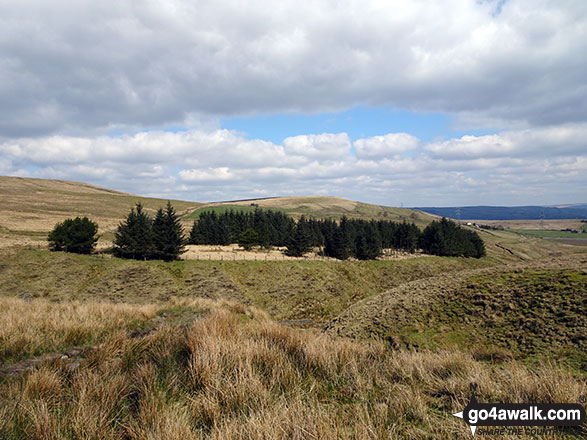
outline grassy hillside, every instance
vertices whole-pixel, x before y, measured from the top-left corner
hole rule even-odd
[[[21,247],[46,248],[46,233],[57,223],[68,217],[84,215],[99,223],[101,238],[99,246],[109,246],[114,230],[135,203],[140,202],[152,213],[167,202],[162,199],[146,198],[76,182],[10,177],[0,177],[0,202],[4,208],[0,212],[0,247]],[[196,202],[172,201],[182,218],[187,231],[191,223],[203,210],[211,209],[220,212],[230,209],[255,210],[254,203],[265,209],[276,209],[296,217],[308,215],[320,218],[339,218],[345,215],[349,217],[369,219],[373,218],[402,221],[413,221],[422,228],[432,220],[433,216],[408,209],[371,205],[335,197],[286,197],[204,205]],[[504,231],[482,231],[482,237],[486,243],[489,256],[497,261],[539,258],[551,253],[566,251],[564,245],[526,237]]]
[[[78,183],[0,177],[1,201],[9,208],[0,214],[0,314],[0,439],[89,438],[143,440],[151,439],[340,438],[444,439],[471,436],[465,424],[451,414],[462,410],[470,398],[469,383],[478,383],[480,401],[547,402],[573,402],[587,393],[586,323],[587,249],[504,231],[478,230],[487,248],[488,257],[476,259],[423,256],[393,261],[128,261],[104,255],[77,255],[43,250],[47,230],[66,216],[89,215],[105,230],[114,228],[137,200],[152,210],[165,203]],[[382,218],[414,221],[423,226],[432,218],[409,210],[379,207],[327,196],[255,200],[261,207],[281,210],[295,216]],[[173,202],[188,224],[204,206],[189,202]],[[576,438],[587,435],[585,430],[561,430],[554,438]],[[250,201],[212,205],[218,211],[241,206],[251,210]]]
[[[587,238],[587,235],[582,235],[582,233],[575,233],[570,231],[552,230],[527,230],[521,229],[519,230],[510,230],[513,232],[537,237],[546,238]]]
[[[70,217],[86,216],[99,223],[100,233],[111,232],[126,215],[132,206],[139,202],[143,204],[147,210],[152,212],[166,204],[167,200],[142,197],[78,182],[0,176],[0,232],[0,239],[26,242],[42,240],[46,237],[47,232],[58,222]],[[197,207],[200,203],[173,200],[173,205],[180,212]]]
[[[333,318],[355,302],[408,281],[480,267],[486,267],[492,263],[485,260],[432,257],[394,261],[339,262],[335,261],[181,261],[169,263],[158,261],[138,261],[50,252],[41,250],[22,250],[0,253],[0,274],[1,294],[17,297],[50,299],[58,301],[71,300],[102,300],[142,304],[168,301],[174,297],[227,299],[257,306],[267,311],[276,319],[312,319],[319,322]]]
[[[143,197],[78,182],[0,176],[0,203],[3,208],[0,212],[0,247],[8,247],[21,245],[38,247],[44,245],[46,235],[56,223],[68,217],[87,216],[99,224],[102,244],[108,245],[118,224],[138,201],[152,214],[157,209],[165,205],[168,200]],[[319,218],[339,218],[345,215],[356,218],[378,218],[402,221],[413,221],[424,227],[433,217],[427,214],[407,209],[371,205],[334,197],[286,197],[280,198],[239,202],[203,204],[196,202],[173,200],[172,202],[187,229],[203,209],[221,212],[231,209],[250,211],[255,209],[250,203],[256,204],[265,209],[276,209],[296,217],[307,215]]]
[[[306,197],[284,197],[210,204],[201,207],[192,214],[195,218],[199,211],[211,209],[223,212],[228,209],[235,209],[254,210],[254,205],[267,209],[279,210],[295,217],[303,215],[321,218],[327,218],[340,219],[343,215],[351,218],[374,219],[382,219],[414,222],[420,226],[425,226],[435,217],[425,213],[405,208],[397,208],[363,203],[337,197],[316,196]]]
[[[405,284],[355,304],[329,324],[327,332],[343,336],[387,338],[395,344],[418,348],[446,348],[450,346],[471,349],[480,348],[479,356],[512,356],[531,359],[549,357],[563,361],[580,371],[587,371],[587,304],[584,300],[587,289],[587,255],[498,269],[494,268],[465,272],[447,277],[430,278]]]

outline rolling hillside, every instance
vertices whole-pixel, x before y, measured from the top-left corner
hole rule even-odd
[[[56,223],[68,217],[87,216],[98,223],[101,237],[97,247],[109,247],[116,227],[135,203],[140,202],[152,214],[157,208],[165,205],[166,200],[139,196],[78,182],[12,177],[0,177],[0,203],[3,208],[0,212],[0,248],[21,247],[46,248],[46,234]],[[308,196],[304,197],[284,197],[212,203],[203,203],[173,200],[173,204],[182,218],[187,231],[195,217],[205,210],[225,211],[229,209],[253,210],[258,206],[264,209],[279,210],[295,217],[303,215],[319,218],[340,218],[344,215],[352,218],[393,220],[415,222],[422,229],[436,216],[405,208],[397,208],[367,204],[337,197]],[[566,251],[565,245],[531,237],[526,237],[506,231],[490,231],[478,230],[486,245],[489,259],[498,262],[531,260]]]
[[[87,184],[79,182],[0,176],[0,242],[14,244],[22,243],[37,245],[45,239],[47,233],[58,222],[68,217],[87,216],[98,223],[104,240],[110,240],[117,225],[126,215],[131,207],[139,201],[151,213],[166,203],[165,199],[143,197]],[[433,216],[413,210],[372,205],[335,197],[285,197],[279,198],[205,204],[197,202],[172,200],[173,205],[183,218],[185,226],[189,226],[202,210],[210,210],[223,211],[229,209],[255,210],[251,203],[262,208],[279,210],[296,217],[306,215],[321,218],[339,218],[344,215],[355,218],[378,218],[402,221],[412,221],[421,226],[430,222]]]
[[[346,337],[387,339],[395,346],[405,346],[417,349],[436,349],[456,346],[461,349],[483,349],[483,355],[490,358],[508,355],[523,359],[537,356],[563,360],[581,371],[587,369],[587,329],[585,319],[587,312],[584,296],[587,289],[587,255],[570,258],[560,258],[513,265],[506,268],[498,267],[468,270],[446,276],[435,276],[406,283],[356,303],[327,325],[327,333]]]
[[[478,230],[489,253],[482,259],[423,256],[393,261],[134,261],[99,255],[80,255],[44,250],[46,233],[58,220],[77,215],[91,216],[109,234],[137,200],[152,211],[166,202],[72,182],[0,177],[0,218],[0,432],[1,439],[42,438],[374,438],[446,439],[468,430],[453,414],[464,407],[469,398],[469,383],[478,383],[480,398],[486,401],[572,401],[587,391],[583,374],[587,365],[585,331],[586,249],[501,230]],[[208,204],[174,201],[187,226],[203,209],[256,209],[251,203],[297,216],[378,218],[416,221],[421,227],[434,217],[414,211],[370,205],[332,197],[293,197]],[[577,438],[586,432],[579,427],[556,438]]]
[[[257,206],[266,209],[279,210],[295,217],[303,215],[321,218],[327,218],[340,219],[343,215],[350,218],[371,219],[381,219],[397,221],[406,221],[413,222],[420,226],[426,226],[435,216],[412,209],[391,207],[363,203],[338,197],[326,196],[297,196],[295,197],[282,197],[258,199],[254,200],[221,202],[208,204],[200,207],[192,213],[190,217],[196,217],[199,212],[211,209],[221,212],[230,209],[237,209],[253,210]]]
[[[101,233],[113,231],[135,203],[141,202],[147,210],[152,212],[165,204],[167,200],[142,197],[79,182],[0,176],[0,235],[0,241],[25,242],[44,240],[48,231],[58,222],[70,217],[85,216],[99,223]],[[173,204],[180,213],[198,207],[200,203],[173,200]]]

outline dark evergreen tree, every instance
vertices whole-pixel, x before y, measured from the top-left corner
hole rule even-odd
[[[364,260],[376,259],[382,252],[380,235],[377,226],[375,222],[364,222],[360,231],[359,230],[356,237],[355,256],[357,259]]]
[[[345,259],[351,256],[354,256],[356,252],[355,245],[356,239],[356,235],[355,224],[351,221],[345,216],[343,216],[340,223],[339,227],[342,234],[341,239],[341,244],[342,248],[340,249],[343,256],[346,255]]]
[[[152,223],[153,254],[149,258],[158,259],[164,259],[164,251],[166,244],[167,239],[166,238],[167,233],[166,226],[165,215],[162,208],[159,208]]]
[[[303,215],[295,227],[292,235],[287,245],[286,255],[290,256],[301,257],[312,249],[311,242],[312,240],[310,226]]]
[[[142,206],[139,202],[134,209],[132,208],[125,221],[120,223],[115,235],[113,252],[115,256],[123,258],[142,259],[152,258],[153,252],[152,221],[143,210]]]
[[[456,223],[443,217],[440,221],[433,221],[426,227],[422,234],[420,241],[421,248],[426,252],[434,255],[447,256],[454,256],[473,257],[480,258],[485,255],[485,248],[483,242],[477,233],[463,228]]]
[[[201,231],[199,226],[199,222],[195,219],[192,228],[190,232],[189,243],[190,244],[198,245],[199,244],[206,244],[205,241],[204,237]]]
[[[476,232],[472,231],[467,231],[471,234],[470,241],[472,244],[474,250],[472,256],[476,258],[480,258],[486,256],[486,251],[484,243],[480,236]]]
[[[160,259],[167,261],[177,260],[181,254],[185,251],[183,232],[183,228],[175,211],[170,202],[168,201],[165,211],[161,208],[158,210],[152,226],[153,248],[153,253],[151,258]]]
[[[383,248],[392,248],[415,252],[420,245],[425,252],[440,255],[484,256],[485,252],[483,242],[475,232],[462,229],[456,225],[447,224],[447,220],[432,223],[423,234],[414,223],[402,222],[353,220],[343,217],[338,225],[332,220],[304,219],[296,225],[293,219],[281,212],[269,210],[262,210],[257,207],[254,212],[239,212],[231,211],[218,215],[214,211],[202,212],[194,223],[190,235],[190,244],[227,244],[235,241],[241,243],[240,238],[245,231],[252,229],[257,234],[253,243],[246,246],[287,246],[289,255],[298,255],[307,251],[308,247],[323,247],[322,251],[324,255],[340,259],[355,257],[361,259],[373,259],[380,255]]]
[[[248,228],[240,234],[238,240],[238,244],[246,250],[250,250],[255,246],[259,245],[259,237],[257,232],[253,228]]]
[[[90,254],[94,249],[98,239],[97,235],[98,225],[86,217],[73,219],[67,219],[60,223],[56,224],[52,231],[48,234],[49,248],[53,251],[62,251],[83,254]]]
[[[350,247],[343,231],[341,227],[336,225],[332,231],[331,235],[325,237],[326,241],[324,250],[324,254],[330,257],[342,260],[346,260],[351,256],[350,251]]]

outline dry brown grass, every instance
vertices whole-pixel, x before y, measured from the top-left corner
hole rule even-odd
[[[227,202],[218,204],[225,204],[249,206],[253,203],[265,208],[294,209],[300,209],[319,210],[336,208],[346,210],[351,214],[359,203],[348,199],[338,197],[320,196],[291,196],[289,197],[280,197],[237,202]],[[210,204],[213,206],[217,204]]]
[[[298,218],[302,215],[323,218],[340,219],[343,215],[352,218],[375,219],[384,219],[398,221],[407,221],[414,222],[419,226],[423,227],[437,216],[410,209],[368,204],[332,196],[293,196],[289,197],[280,197],[232,202],[211,203],[198,208],[225,206],[236,209],[240,206],[248,208],[253,204],[266,209],[276,209]]]
[[[334,258],[326,257],[319,254],[319,249],[317,248],[301,257],[295,257],[284,255],[285,247],[275,247],[270,249],[258,248],[254,248],[248,251],[241,248],[236,244],[223,246],[219,245],[187,245],[185,253],[181,255],[181,259],[188,260],[241,261],[332,261],[334,262],[341,261]],[[426,257],[430,255],[419,253],[412,253],[391,249],[384,249],[382,255],[377,259],[380,261],[391,261]],[[353,258],[348,261],[356,261]]]
[[[0,247],[11,247],[16,236],[20,241],[19,245],[26,244],[32,240],[35,244],[46,241],[46,233],[52,229],[55,224],[69,217],[86,216],[99,224],[99,234],[112,233],[134,204],[140,201],[149,212],[153,213],[157,208],[165,206],[166,200],[142,197],[78,182],[0,176],[0,203],[3,208],[0,212]],[[193,202],[173,201],[174,207],[180,212],[197,207],[200,203]]]
[[[0,360],[4,362],[28,357],[37,354],[95,342],[108,334],[119,330],[128,329],[155,316],[157,308],[151,305],[136,306],[95,302],[83,303],[73,301],[69,302],[53,303],[39,299],[24,301],[18,298],[0,297]]]
[[[161,439],[299,439],[316,438],[323,439],[352,438],[443,439],[468,435],[466,424],[450,415],[462,409],[469,400],[469,382],[479,383],[479,399],[483,401],[573,401],[587,392],[586,382],[554,364],[546,364],[533,371],[515,362],[507,362],[496,366],[475,361],[470,353],[458,351],[426,352],[391,351],[386,344],[377,342],[361,343],[283,327],[268,319],[264,313],[233,303],[206,302],[212,313],[188,326],[164,325],[154,332],[140,338],[131,338],[122,333],[113,333],[74,370],[64,362],[50,363],[33,372],[0,382],[0,437],[4,439],[30,438]]]

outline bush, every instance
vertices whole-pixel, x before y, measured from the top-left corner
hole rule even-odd
[[[98,225],[86,217],[73,219],[67,219],[60,223],[56,224],[52,231],[48,234],[49,248],[53,251],[63,251],[72,253],[89,254],[94,250],[98,237],[97,238]]]

